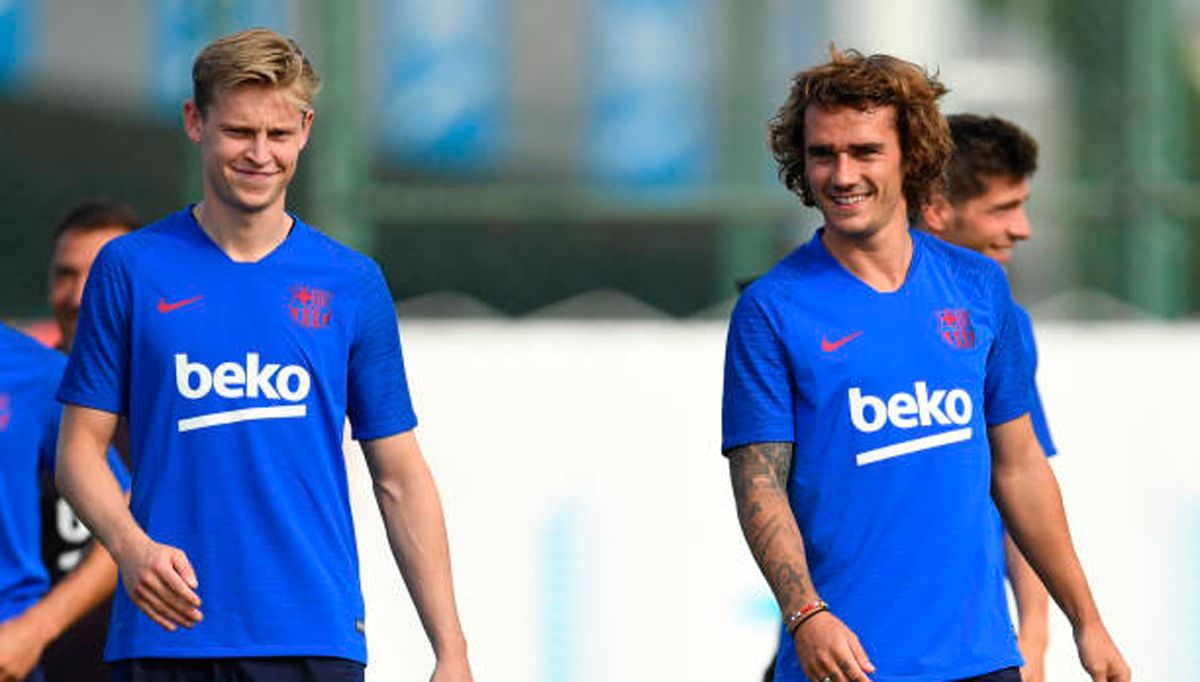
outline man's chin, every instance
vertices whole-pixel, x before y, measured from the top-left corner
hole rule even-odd
[[[835,220],[826,220],[826,226],[829,231],[835,234],[840,238],[857,241],[867,240],[873,236],[878,230],[872,229],[868,226],[861,225],[854,222],[846,222]]]
[[[57,347],[63,350],[69,350],[72,341],[76,332],[77,326],[77,319],[68,320],[56,320],[58,330],[60,334],[60,339],[58,342]]]
[[[1008,266],[1012,256],[1011,250],[990,250],[985,253],[1002,266]]]
[[[230,204],[240,212],[250,214],[257,214],[262,213],[276,206],[282,193],[274,193],[269,196],[240,194],[234,197]]]

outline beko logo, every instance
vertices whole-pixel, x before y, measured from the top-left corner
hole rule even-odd
[[[859,466],[944,445],[969,440],[972,434],[969,424],[974,413],[970,393],[960,388],[930,390],[925,382],[917,381],[912,393],[899,391],[886,399],[863,393],[860,387],[851,387],[848,392],[850,419],[856,430],[865,433],[875,433],[888,424],[900,429],[955,426],[959,428],[896,443],[857,454],[856,461]]]
[[[223,411],[181,419],[177,428],[181,432],[244,421],[302,417],[306,416],[306,405],[301,402],[308,396],[311,388],[311,375],[304,367],[297,365],[263,364],[258,353],[247,352],[244,363],[222,362],[212,369],[202,363],[190,361],[185,353],[175,354],[175,384],[180,395],[190,400],[198,400],[213,393],[224,399],[257,398],[286,401],[290,404],[253,407]]]

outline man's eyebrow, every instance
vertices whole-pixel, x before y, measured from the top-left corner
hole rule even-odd
[[[850,150],[857,153],[881,151],[885,146],[881,143],[862,143],[858,144],[854,144],[850,145]]]
[[[1024,199],[1013,199],[993,205],[993,208],[999,210],[1004,210],[1018,207],[1024,203]]]

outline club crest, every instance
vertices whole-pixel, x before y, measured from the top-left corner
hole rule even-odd
[[[938,323],[939,334],[945,342],[956,349],[967,350],[975,347],[976,335],[967,309],[946,309],[935,312]]]
[[[331,304],[332,294],[327,291],[303,285],[298,285],[291,288],[291,298],[287,306],[289,315],[293,322],[304,328],[313,329],[321,329],[327,326],[331,317]]]

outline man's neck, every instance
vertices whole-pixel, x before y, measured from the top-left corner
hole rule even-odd
[[[234,262],[257,262],[268,255],[285,240],[292,226],[293,220],[283,207],[282,202],[265,210],[252,213],[234,210],[216,201],[210,201],[206,199],[193,208],[193,215],[203,232]]]
[[[822,241],[827,251],[845,268],[872,289],[881,293],[889,293],[899,290],[906,280],[913,256],[913,242],[906,225],[897,229],[888,228],[866,237],[851,237],[825,228]]]

